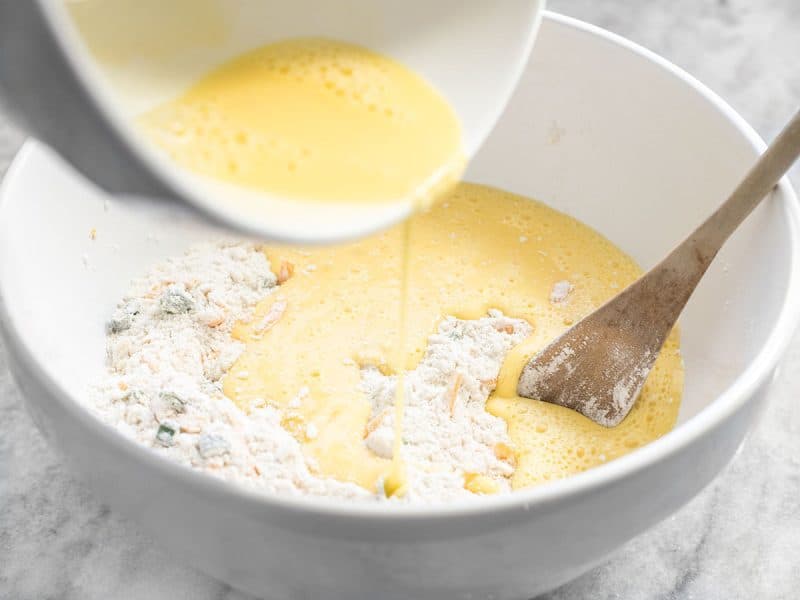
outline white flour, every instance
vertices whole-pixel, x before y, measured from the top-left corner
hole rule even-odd
[[[489,394],[494,388],[500,365],[510,348],[530,334],[530,327],[526,322],[505,317],[496,310],[488,317],[468,322],[449,317],[440,324],[438,332],[429,337],[426,353],[418,367],[406,375],[404,411],[402,424],[403,436],[402,457],[406,465],[409,482],[408,500],[450,500],[464,495],[464,472],[487,475],[497,482],[501,491],[509,491],[509,479],[514,466],[498,456],[498,444],[510,445],[505,421],[486,412],[485,404]],[[373,406],[366,444],[378,455],[391,458],[394,438],[394,405],[396,377],[383,376],[376,367],[365,367],[362,371],[362,386]]]
[[[572,289],[570,281],[562,280],[555,283],[550,294],[550,301],[555,304],[564,302],[567,298]]]
[[[194,246],[185,255],[157,265],[145,277],[134,281],[108,323],[108,375],[92,386],[88,401],[99,417],[133,439],[178,462],[227,480],[273,493],[335,497],[378,501],[385,500],[380,484],[375,492],[314,474],[314,464],[303,453],[300,443],[281,426],[281,411],[269,406],[254,406],[246,414],[223,395],[221,379],[245,347],[230,336],[235,321],[251,319],[256,304],[279,285],[265,256],[252,244],[219,242]],[[531,332],[528,324],[493,311],[487,317],[472,321],[447,318],[432,337],[420,366],[407,374],[402,456],[407,466],[409,490],[400,502],[435,503],[474,495],[465,489],[465,475],[480,474],[493,480],[500,491],[508,490],[513,467],[505,451],[510,445],[505,422],[483,409],[507,351]],[[378,455],[391,457],[394,432],[394,377],[386,377],[373,367],[363,367],[361,388],[374,407],[365,444]]]

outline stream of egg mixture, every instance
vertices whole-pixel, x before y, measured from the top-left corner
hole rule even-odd
[[[244,409],[259,398],[283,409],[285,426],[297,436],[324,474],[374,489],[377,481],[390,473],[391,463],[370,453],[363,440],[371,406],[358,388],[361,364],[377,364],[385,372],[395,373],[420,362],[427,340],[445,314],[469,319],[483,317],[491,307],[526,320],[535,328],[532,335],[510,353],[486,409],[507,421],[517,461],[512,485],[516,489],[571,475],[613,459],[666,433],[673,427],[679,408],[683,379],[677,332],[669,338],[634,408],[620,426],[607,429],[566,408],[515,396],[516,380],[527,357],[641,274],[634,261],[596,232],[572,218],[535,201],[482,185],[464,184],[431,209],[412,218],[408,225],[407,356],[399,358],[394,348],[401,336],[398,328],[403,272],[404,224],[376,236],[347,245],[322,249],[265,249],[276,270],[294,274],[258,306],[253,322],[239,326],[234,333],[247,347],[225,380],[224,392]],[[549,299],[554,283],[568,279],[574,287],[565,302],[554,303]],[[311,422],[320,433],[315,439],[307,439],[304,432]],[[292,402],[304,386],[309,390],[300,403]]]
[[[198,173],[269,193],[318,202],[379,202],[410,198],[421,205],[450,189],[436,205],[385,233],[343,246],[310,249],[271,247],[264,250],[283,285],[260,303],[252,322],[238,324],[233,333],[246,347],[224,381],[224,393],[245,411],[255,403],[268,403],[281,409],[283,426],[295,436],[323,474],[373,490],[381,480],[388,494],[403,493],[403,468],[396,445],[394,462],[373,454],[363,442],[371,406],[359,388],[362,365],[377,365],[386,374],[414,368],[424,353],[426,341],[446,314],[475,320],[494,308],[531,323],[534,333],[508,355],[486,409],[507,422],[517,464],[511,486],[520,488],[571,475],[615,458],[668,432],[678,415],[683,376],[676,332],[670,337],[631,413],[620,426],[609,430],[568,409],[515,396],[517,378],[526,359],[572,324],[637,277],[640,271],[629,257],[589,227],[536,201],[480,185],[467,184],[451,187],[463,168],[460,124],[446,100],[421,77],[394,61],[357,46],[328,40],[287,40],[260,48],[220,66],[177,98],[141,116],[140,125],[179,164]],[[554,303],[549,299],[554,284],[567,279],[573,287],[565,302]],[[402,444],[402,418],[396,418],[396,444]],[[395,415],[402,416],[402,395],[397,394]],[[309,424],[319,435],[308,438]]]

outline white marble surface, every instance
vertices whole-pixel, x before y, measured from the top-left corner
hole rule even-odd
[[[610,562],[549,595],[550,600],[579,598],[672,599],[794,598],[800,586],[800,353],[800,338],[796,338],[783,364],[767,412],[738,457],[711,486],[677,514],[624,548]],[[119,599],[176,600],[246,599],[242,594],[185,567],[149,542],[133,525],[109,513],[69,472],[33,428],[5,365],[4,350],[0,346],[0,598],[18,600],[60,599],[69,600]],[[638,41],[681,65],[724,96],[766,137],[770,137],[800,104],[800,0],[550,0],[550,8],[590,21]],[[0,174],[4,170],[23,137],[0,114]],[[800,187],[800,167],[793,170],[794,187]]]

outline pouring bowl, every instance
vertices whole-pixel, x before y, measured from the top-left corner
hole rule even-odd
[[[83,173],[113,195],[142,195],[183,204],[221,223],[273,240],[300,243],[330,243],[362,236],[395,223],[408,216],[414,206],[411,197],[383,203],[315,203],[269,195],[203,178],[180,168],[143,135],[135,124],[135,116],[177,95],[214,67],[253,48],[290,37],[326,37],[359,44],[396,59],[425,77],[449,101],[462,125],[464,156],[469,159],[476,153],[510,98],[537,34],[545,0],[509,0],[492,4],[477,0],[406,1],[344,0],[330,3],[323,0],[265,1],[239,0],[32,0],[28,2],[0,1],[0,94],[32,133],[49,143]]]

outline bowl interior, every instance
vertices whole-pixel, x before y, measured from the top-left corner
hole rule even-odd
[[[131,125],[131,117],[180,93],[196,79],[224,61],[256,47],[288,37],[323,36],[358,43],[398,59],[430,80],[448,99],[462,122],[465,155],[473,156],[491,130],[511,94],[526,61],[540,22],[544,0],[508,0],[496,6],[477,0],[405,1],[377,0],[297,0],[289,3],[276,0],[177,0],[168,3],[147,0],[42,0],[74,63],[117,132],[169,188],[224,221],[281,240],[316,242],[340,241],[369,233],[400,220],[413,209],[409,198],[373,205],[331,205],[301,202],[212,181],[176,167]]]
[[[649,57],[561,22],[547,21],[520,86],[499,125],[471,166],[468,178],[537,197],[595,227],[648,268],[723,199],[756,156],[755,137],[697,89]],[[104,322],[131,278],[144,272],[151,264],[217,231],[153,201],[124,202],[107,198],[40,144],[29,143],[9,172],[3,186],[0,207],[0,289],[10,321],[43,369],[75,398],[82,397],[87,382],[102,372],[104,356]],[[760,207],[724,249],[692,299],[682,319],[683,349],[688,373],[681,422],[693,417],[726,389],[759,352],[778,319],[789,284],[796,249],[789,194],[777,193]]]

